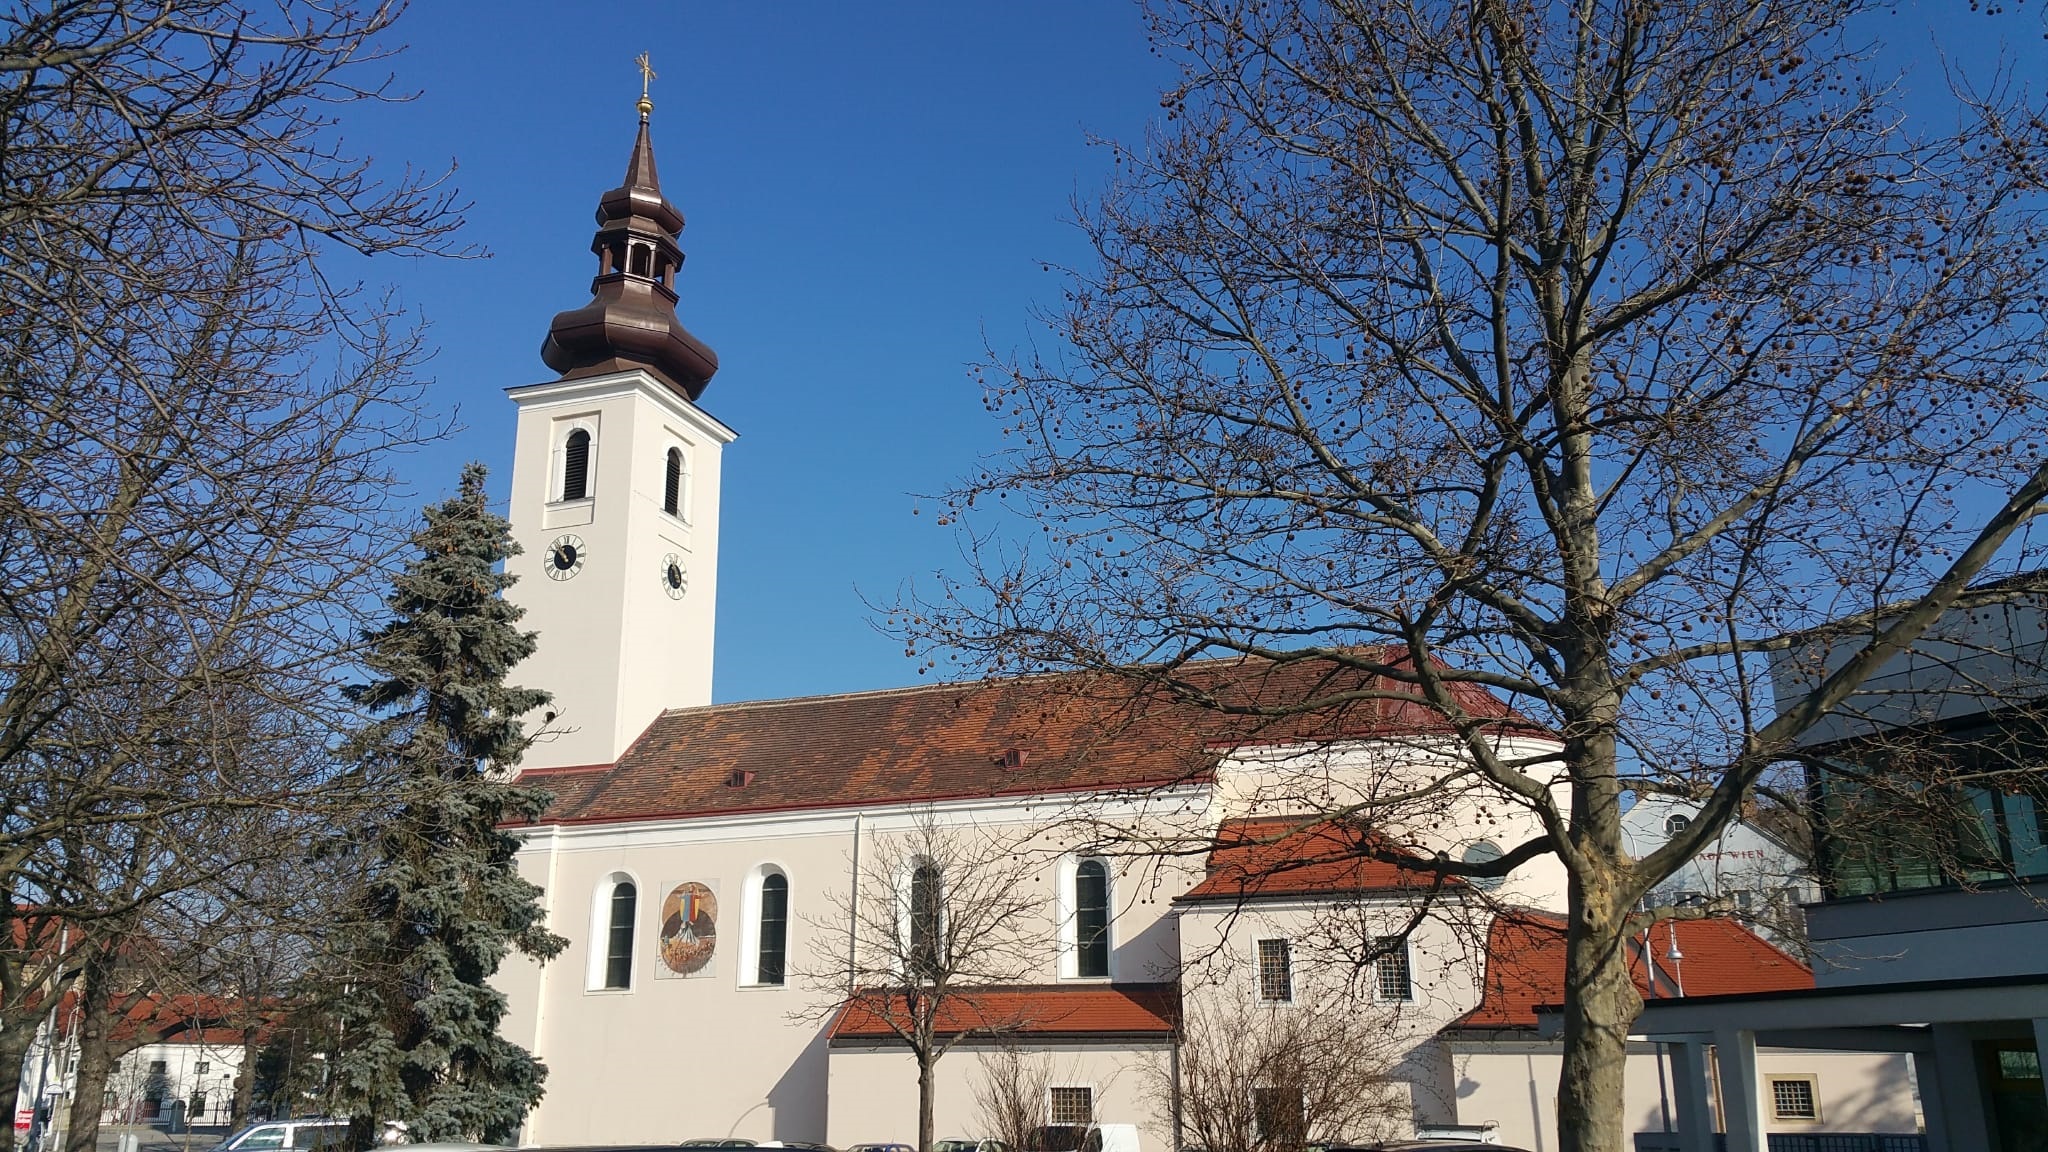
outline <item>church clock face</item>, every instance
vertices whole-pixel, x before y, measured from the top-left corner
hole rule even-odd
[[[582,538],[574,534],[563,534],[555,539],[548,547],[544,562],[545,571],[549,578],[558,581],[570,580],[581,571],[585,560],[586,548]]]
[[[672,599],[682,599],[688,589],[688,576],[686,567],[681,557],[673,552],[663,556],[661,563],[660,580],[666,593]]]

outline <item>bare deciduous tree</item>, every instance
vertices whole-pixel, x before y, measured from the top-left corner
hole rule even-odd
[[[829,894],[827,915],[809,920],[813,945],[794,967],[799,976],[814,984],[822,999],[800,1016],[813,1020],[834,1016],[880,1032],[908,1050],[916,1069],[919,1102],[918,1149],[929,1152],[933,1138],[934,1070],[941,1059],[962,1041],[1013,1033],[1032,1022],[1004,993],[1039,968],[1051,927],[1035,888],[1037,861],[999,831],[944,823],[928,808],[904,832],[875,834],[860,853],[851,892]]]
[[[990,365],[989,406],[1005,416],[1015,446],[950,495],[947,519],[999,505],[1044,527],[1017,544],[970,518],[967,567],[900,617],[907,640],[986,673],[1080,667],[1136,678],[1246,720],[1326,733],[1368,729],[1387,709],[1423,714],[1462,747],[1441,784],[1489,788],[1530,813],[1540,830],[1489,863],[1418,859],[1449,875],[1500,876],[1543,854],[1563,862],[1570,919],[1558,1116],[1567,1152],[1620,1152],[1625,1038],[1641,1007],[1622,944],[1649,920],[1718,910],[1641,907],[1645,895],[1712,840],[1805,731],[1948,609],[2007,593],[1977,587],[1994,570],[2032,568],[2042,549],[2028,532],[2048,496],[2044,217],[2048,117],[1997,76],[1934,119],[1915,120],[1863,45],[1882,6],[1857,0],[1593,0],[1557,4],[1494,0],[1159,0],[1148,7],[1155,45],[1182,67],[1161,127],[1140,146],[1112,148],[1116,178],[1082,221],[1097,258],[1051,320],[1064,351]],[[1699,799],[1698,818],[1645,860],[1631,859],[1619,830],[1627,795],[1651,789]],[[1194,657],[1236,654],[1286,670],[1307,689],[1287,699],[1217,700],[1188,669]],[[1829,620],[1856,638],[1806,691],[1773,705],[1766,662]],[[1475,685],[1504,697],[1561,741],[1555,757],[1504,752],[1496,726],[1467,708]],[[1344,813],[1391,821],[1419,788]]]
[[[1051,1060],[1042,1053],[1033,1053],[1014,1043],[1004,1043],[982,1057],[972,1086],[983,1138],[996,1140],[1012,1152],[1033,1148],[1040,1128],[1048,1124],[1050,1091],[1055,1077]]]
[[[461,216],[437,177],[375,167],[339,149],[335,118],[352,102],[397,98],[383,69],[398,3],[252,4],[233,0],[44,0],[0,13],[0,415],[8,456],[0,492],[0,856],[0,1109],[13,1107],[19,1062],[5,1059],[78,968],[55,960],[46,921],[77,935],[160,894],[172,868],[110,895],[92,887],[80,862],[102,850],[118,854],[169,826],[180,840],[205,825],[200,813],[285,805],[332,782],[331,772],[292,778],[276,748],[332,724],[331,681],[390,540],[395,486],[385,452],[438,432],[421,418],[420,337],[392,307],[330,279],[333,253],[448,253]],[[251,700],[280,728],[251,728],[240,719]]]
[[[1297,1152],[1308,1143],[1358,1143],[1393,1136],[1410,1118],[1410,1106],[1393,1072],[1403,1048],[1385,1013],[1338,995],[1305,994],[1284,1008],[1262,1005],[1245,996],[1210,990],[1211,994],[1190,996],[1183,1016],[1177,1062],[1160,1061],[1147,1066],[1151,1095],[1166,1127],[1178,1126],[1178,1143],[1215,1152]]]

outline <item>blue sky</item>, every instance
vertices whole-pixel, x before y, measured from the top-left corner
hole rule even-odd
[[[423,501],[450,491],[463,460],[484,460],[501,495],[509,484],[512,408],[502,389],[551,377],[537,355],[550,316],[587,301],[594,202],[621,177],[636,122],[637,52],[652,53],[655,145],[665,192],[687,217],[679,314],[722,358],[702,406],[742,433],[725,454],[715,696],[728,701],[915,683],[917,667],[873,628],[861,595],[881,602],[958,555],[949,531],[913,514],[913,493],[939,490],[999,442],[967,370],[990,347],[1011,351],[1036,338],[1032,308],[1058,306],[1061,278],[1040,265],[1086,263],[1070,202],[1097,187],[1109,163],[1089,134],[1132,140],[1143,132],[1172,69],[1148,49],[1138,8],[1125,0],[903,0],[863,5],[811,1],[576,4],[434,0],[413,5],[393,39],[410,45],[394,64],[400,85],[421,92],[410,105],[349,110],[346,143],[386,164],[458,165],[455,181],[472,204],[467,235],[488,260],[376,260],[364,270],[432,323],[434,402],[459,414],[462,432],[403,463]],[[1913,58],[1917,84],[1934,80],[1933,32],[1948,52],[1980,60],[2000,47],[2043,74],[2042,14],[2026,7],[1999,19],[1967,14],[1963,0],[1929,0],[1886,19],[1887,59]]]
[[[687,217],[679,315],[722,359],[702,406],[742,434],[725,453],[715,693],[723,701],[915,683],[916,666],[871,627],[861,594],[878,601],[958,555],[949,532],[912,513],[912,493],[940,489],[998,443],[967,370],[987,345],[1010,350],[1031,339],[1033,304],[1057,301],[1059,280],[1039,265],[1084,257],[1069,205],[1108,169],[1089,133],[1134,138],[1154,111],[1167,66],[1147,51],[1137,7],[1115,0],[996,3],[612,3],[601,8],[532,2],[483,4],[417,3],[400,24],[399,81],[422,95],[400,109],[350,111],[347,141],[382,162],[457,163],[473,243],[490,249],[488,260],[375,261],[364,270],[431,321],[437,403],[458,410],[464,431],[403,465],[423,501],[451,490],[462,460],[484,460],[500,497],[508,488],[513,408],[502,389],[551,377],[537,355],[551,315],[587,301],[596,197],[620,181],[637,121],[637,52],[653,55],[654,138],[664,190]]]

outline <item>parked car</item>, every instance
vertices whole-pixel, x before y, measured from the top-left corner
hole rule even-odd
[[[946,1138],[934,1142],[934,1152],[1010,1152],[1008,1146],[1001,1141],[990,1139]]]
[[[778,1148],[794,1150],[798,1152],[839,1152],[828,1144],[811,1142],[770,1140],[754,1146],[761,1148]]]
[[[864,1143],[854,1145],[848,1148],[845,1152],[916,1152],[909,1144],[884,1142],[882,1143]]]
[[[211,1148],[208,1152],[276,1152],[280,1150],[314,1150],[320,1152],[345,1146],[348,1140],[349,1121],[345,1119],[323,1118],[302,1118],[293,1120],[273,1121],[251,1124],[232,1134]]]
[[[1458,1138],[1422,1138],[1424,1139],[1389,1141],[1364,1145],[1311,1145],[1312,1152],[1527,1152],[1519,1148]]]
[[[683,1148],[732,1148],[757,1146],[755,1141],[749,1138],[727,1137],[725,1138],[695,1138],[682,1141],[679,1146]]]
[[[1126,1123],[1106,1123],[1090,1125],[1045,1125],[1033,1130],[1023,1152],[1141,1152],[1136,1124]]]

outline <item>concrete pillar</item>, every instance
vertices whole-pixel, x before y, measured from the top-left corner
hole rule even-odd
[[[2044,1070],[2048,1070],[2048,1018],[2035,1018],[2032,1023],[2035,1039],[2037,1059]],[[2048,1075],[2044,1075],[2043,1080],[2044,1092],[2048,1092]]]
[[[1941,1080],[1936,1059],[1928,1052],[1914,1052],[1912,1056],[1914,1077],[1917,1087],[1928,1152],[1959,1152],[1948,1144],[1947,1127],[1942,1107]]]
[[[1673,1073],[1676,1113],[1676,1129],[1680,1152],[1713,1152],[1713,1116],[1709,1103],[1705,1042],[1697,1040],[1672,1043],[1669,1048]]]
[[[1987,1102],[1980,1081],[1972,1038],[1962,1025],[1937,1023],[1931,1026],[1940,1100],[1939,1110],[1946,1129],[1947,1143],[1951,1150],[1991,1148]]]
[[[1754,1031],[1716,1031],[1715,1038],[1716,1058],[1719,1069],[1727,1152],[1765,1152],[1761,1113],[1758,1096],[1758,1074]]]

